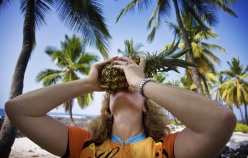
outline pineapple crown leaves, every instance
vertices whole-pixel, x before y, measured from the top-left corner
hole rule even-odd
[[[196,65],[190,62],[184,60],[178,59],[180,57],[189,51],[191,48],[184,49],[180,51],[175,53],[176,49],[177,50],[180,40],[179,39],[177,43],[175,43],[175,40],[173,40],[173,42],[170,48],[168,48],[163,51],[159,53],[155,52],[156,53],[151,54],[148,52],[147,51],[146,60],[147,61],[146,64],[145,71],[147,71],[153,74],[154,74],[157,72],[167,72],[171,70],[176,71],[174,72],[181,73],[177,70],[177,66],[178,67],[188,68],[188,66],[192,66],[196,67]]]

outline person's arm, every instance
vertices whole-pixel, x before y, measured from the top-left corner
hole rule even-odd
[[[5,108],[7,115],[13,124],[29,138],[37,144],[48,151],[56,155],[61,156],[65,154],[67,146],[68,140],[68,129],[66,125],[47,115],[46,114],[51,110],[55,108],[63,103],[76,97],[88,93],[95,91],[101,91],[98,80],[98,73],[106,63],[110,63],[113,59],[93,65],[88,76],[88,77],[78,80],[61,84],[46,87],[23,94],[10,100],[6,103]]]
[[[176,157],[186,157],[190,158],[195,157],[208,158],[212,157],[216,157],[221,150],[229,140],[231,136],[236,124],[236,120],[235,116],[231,110],[208,98],[200,94],[187,90],[173,86],[169,86],[153,82],[148,82],[144,87],[143,91],[146,96],[169,111],[183,123],[186,127],[183,131],[179,133],[175,141],[174,151]]]
[[[236,123],[236,118],[234,114],[231,110],[220,104],[200,94],[191,91],[176,87],[153,82],[148,82],[143,86],[143,91],[146,97],[152,100],[170,112],[182,122],[186,127],[183,131],[179,133],[175,141],[174,150],[176,158],[199,158],[197,157],[205,158],[216,157],[221,150],[229,140],[235,127]],[[141,82],[144,78],[143,70],[145,66],[145,61],[141,56],[140,64],[136,65],[131,59],[124,57],[120,57],[116,63],[115,67],[119,68],[124,70],[127,80],[129,84],[129,90],[133,92],[139,91],[139,87]],[[131,63],[127,66],[126,62]]]

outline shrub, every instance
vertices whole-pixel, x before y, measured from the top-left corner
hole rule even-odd
[[[234,131],[237,132],[239,132],[248,133],[248,125],[243,124],[241,123],[237,123]]]
[[[170,123],[170,124],[175,125],[176,125],[176,124],[175,120],[171,120]],[[182,125],[181,121],[179,120],[177,120],[178,125]]]

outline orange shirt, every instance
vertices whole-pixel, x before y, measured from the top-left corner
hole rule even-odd
[[[168,135],[169,136],[162,137],[159,141],[155,142],[151,137],[149,137],[141,141],[131,144],[125,144],[124,148],[122,148],[122,142],[111,142],[110,139],[106,139],[104,143],[100,144],[93,141],[90,137],[89,132],[80,128],[72,126],[69,126],[69,142],[70,158],[127,158],[134,158],[132,157],[139,158],[174,158],[174,141],[176,137],[177,133]]]

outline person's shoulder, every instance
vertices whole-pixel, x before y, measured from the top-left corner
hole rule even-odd
[[[166,140],[171,139],[175,139],[178,134],[179,133],[181,132],[174,132],[176,133],[171,133],[166,135],[159,139],[160,140]]]
[[[90,132],[86,129],[80,127],[74,126],[68,126],[68,128],[69,134],[78,135],[85,137],[89,139],[90,139]]]
[[[89,132],[87,129],[75,126],[67,126],[69,130],[73,130],[85,132]]]

